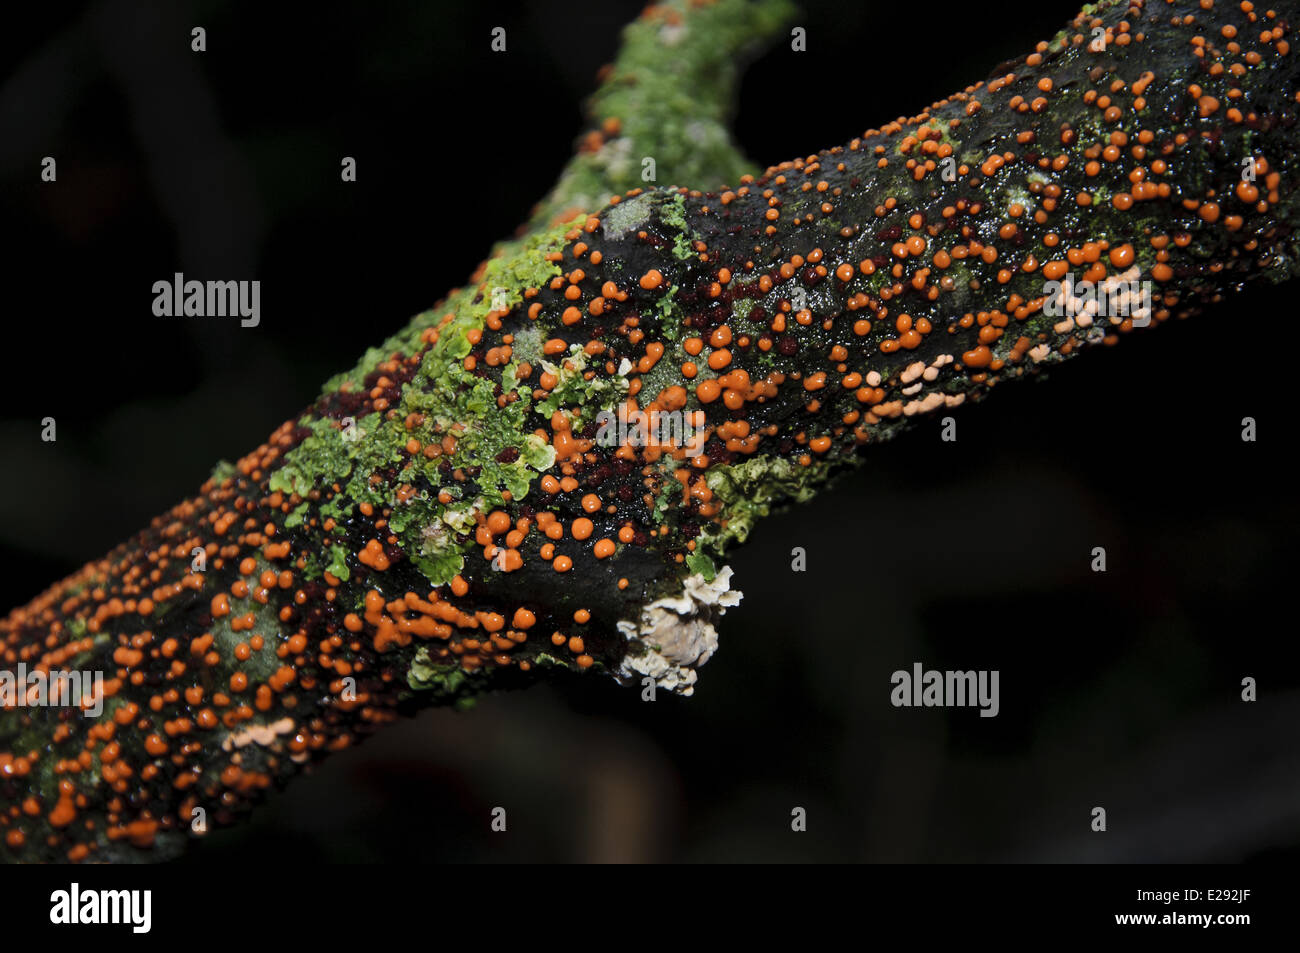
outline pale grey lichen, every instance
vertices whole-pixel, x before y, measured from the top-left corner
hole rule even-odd
[[[657,197],[657,193],[647,192],[614,206],[605,212],[602,222],[602,230],[605,238],[612,241],[618,240],[631,231],[641,227],[647,223]]]

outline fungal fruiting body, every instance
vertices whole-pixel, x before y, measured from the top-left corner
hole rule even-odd
[[[484,264],[473,281],[329,383],[315,404],[128,543],[53,588],[0,623],[6,664],[107,671],[105,714],[92,720],[71,709],[13,707],[0,714],[0,823],[6,857],[101,859],[164,855],[188,838],[194,808],[225,822],[304,763],[350,744],[412,703],[456,701],[550,668],[599,671],[688,693],[717,644],[716,619],[739,599],[721,558],[774,505],[808,499],[827,478],[919,417],[979,399],[998,383],[1198,309],[1249,279],[1295,275],[1297,92],[1286,11],[1239,2],[1101,3],[1003,73],[904,119],[714,191],[636,188],[597,210],[567,213]],[[1150,296],[1117,315],[1095,307],[1059,309],[1044,288],[1069,276],[1076,288],[1150,282]],[[686,4],[653,6],[645,16],[665,44],[692,23]],[[601,412],[658,422],[602,438]]]

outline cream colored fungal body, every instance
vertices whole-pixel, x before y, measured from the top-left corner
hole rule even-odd
[[[638,621],[618,621],[618,629],[629,639],[628,651],[617,674],[624,682],[650,676],[659,687],[689,696],[698,677],[696,669],[706,663],[718,648],[718,636],[713,624],[730,607],[738,605],[743,594],[729,587],[732,569],[725,565],[710,582],[699,572],[684,579],[681,596],[662,598],[644,607]]]

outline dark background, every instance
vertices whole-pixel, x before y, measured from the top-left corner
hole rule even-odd
[[[721,647],[689,700],[661,695],[654,704],[597,677],[484,698],[471,714],[430,710],[339,756],[271,802],[243,829],[213,833],[191,856],[194,861],[357,860],[1300,860],[1300,684],[1293,647],[1297,504],[1287,465],[1294,433],[1288,363],[1275,347],[1241,348],[1243,333],[1263,343],[1294,317],[1293,286],[1237,292],[1213,313],[1137,335],[958,412],[958,442],[942,444],[935,420],[868,454],[863,467],[813,503],[766,521],[731,561],[745,601],[721,623]],[[580,104],[640,3],[618,0],[537,4],[100,3],[29,8],[0,35],[0,217],[4,246],[5,399],[0,407],[0,610],[19,605],[197,489],[216,460],[237,458],[313,399],[320,384],[462,281],[556,179],[582,126]],[[741,145],[760,166],[830,146],[962,88],[1058,29],[1077,4],[1051,0],[989,17],[932,4],[804,2],[807,54],[780,42],[746,72],[735,125]],[[174,273],[262,280],[262,325],[154,318],[151,284]],[[890,673],[919,661],[932,668],[1001,670],[1001,715],[982,720],[974,710],[893,709]],[[358,158],[358,183],[339,182],[341,156]],[[189,29],[207,27],[208,53],[190,53]],[[43,155],[58,159],[58,184],[39,182]],[[491,54],[489,32],[506,26],[510,52]],[[490,833],[489,812],[506,806],[510,832]],[[1107,547],[1109,572],[1089,571],[1091,547]],[[1244,675],[1259,679],[1260,702],[1239,700]],[[1259,420],[1259,442],[1240,441],[1241,417]],[[39,440],[42,417],[57,418],[58,443]],[[1093,806],[1107,808],[1109,831],[1089,831]],[[808,809],[808,832],[790,832],[792,807]],[[793,546],[808,551],[807,572],[790,571]]]

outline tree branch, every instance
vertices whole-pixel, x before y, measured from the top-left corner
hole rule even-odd
[[[226,824],[302,767],[421,704],[465,702],[488,688],[522,683],[546,670],[606,672],[624,681],[688,693],[717,642],[716,619],[737,600],[723,557],[773,506],[806,499],[872,445],[927,415],[982,398],[996,385],[1213,302],[1246,281],[1296,274],[1294,165],[1297,97],[1287,15],[1193,2],[1102,3],[997,77],[838,147],[749,176],[721,125],[734,91],[734,56],[782,22],[784,6],[659,3],[626,32],[624,49],[593,101],[593,130],[523,236],[501,246],[464,287],[328,383],[317,402],[237,463],[220,465],[198,495],[0,623],[7,668],[106,672],[104,715],[8,702],[0,717],[0,797],[20,808],[0,815],[0,851],[12,859],[153,859],[173,855],[193,833],[195,812]],[[727,177],[734,189],[634,188],[645,157],[674,179],[705,188]],[[1086,309],[1087,293],[1101,287],[1129,314]],[[1070,281],[1070,294],[1054,299],[1052,282]]]

